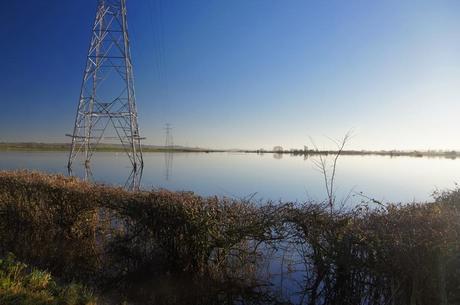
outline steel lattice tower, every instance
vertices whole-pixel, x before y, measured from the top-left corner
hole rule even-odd
[[[169,181],[171,174],[172,170],[173,158],[173,154],[172,149],[174,148],[174,144],[172,134],[172,129],[171,124],[167,123],[164,129],[166,134],[165,135],[165,177],[167,181]]]
[[[86,167],[88,166],[97,146],[103,142],[113,144],[114,141],[121,143],[131,162],[134,169],[143,167],[143,160],[141,142],[139,131],[135,96],[133,72],[127,22],[126,0],[98,0],[97,11],[92,31],[86,66],[83,78],[73,134],[68,136],[73,138],[68,163],[69,168],[80,153],[84,155]]]
[[[165,127],[164,129],[166,133],[165,140],[165,148],[168,149],[172,149],[174,145],[173,140],[172,133],[172,129],[171,124],[167,123],[166,125],[165,123]]]

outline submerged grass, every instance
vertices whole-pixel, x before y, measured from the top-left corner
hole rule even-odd
[[[22,171],[18,172],[0,172],[0,255],[12,251],[22,260],[46,269],[67,281],[81,280],[87,283],[108,283],[142,273],[151,278],[167,274],[192,274],[227,283],[237,283],[242,287],[258,287],[260,265],[267,260],[267,252],[295,251],[299,260],[295,263],[302,280],[295,294],[297,302],[303,304],[381,304],[404,305],[457,304],[460,300],[460,217],[460,195],[458,191],[437,194],[433,203],[383,206],[372,209],[365,205],[346,211],[331,211],[326,203],[252,205],[248,202],[213,197],[205,198],[189,193],[159,191],[130,193],[118,188],[88,184],[74,178]],[[278,303],[266,291],[262,303]],[[229,305],[240,298],[224,298]],[[201,299],[200,304],[215,304]],[[258,303],[252,298],[250,304]]]

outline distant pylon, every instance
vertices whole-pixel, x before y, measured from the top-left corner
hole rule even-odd
[[[141,143],[135,97],[134,82],[127,22],[126,0],[98,0],[97,12],[92,30],[92,36],[88,53],[74,127],[72,138],[72,143],[68,163],[69,169],[79,153],[84,154],[85,163],[87,167],[98,145],[104,142],[108,144],[121,143],[124,150],[127,154],[134,168],[143,167],[143,160]]]
[[[165,155],[165,177],[167,181],[169,181],[171,174],[172,170],[173,156],[172,148],[173,150],[174,145],[172,133],[172,129],[171,124],[167,123],[164,128],[165,132],[165,150],[166,148]]]
[[[165,123],[165,128],[164,128],[166,133],[165,138],[165,148],[169,149],[173,148],[174,144],[172,134],[172,129],[171,124],[167,123],[166,125]]]

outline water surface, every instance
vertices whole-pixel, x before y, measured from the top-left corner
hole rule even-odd
[[[192,191],[205,196],[215,195],[236,198],[251,198],[255,200],[294,201],[324,200],[326,196],[323,176],[312,161],[315,157],[264,154],[263,155],[238,153],[144,153],[145,165],[140,183],[143,189],[153,189],[162,188],[181,191]],[[343,156],[339,159],[336,180],[336,191],[338,200],[343,200],[349,197],[348,203],[359,202],[362,198],[356,195],[360,193],[383,202],[396,202],[429,201],[434,190],[452,189],[460,178],[460,160],[441,158],[428,158],[373,156]],[[96,153],[92,162],[91,174],[85,173],[84,167],[78,163],[74,166],[73,174],[83,178],[87,176],[95,182],[116,185],[125,185],[131,173],[131,168],[126,156],[122,153]],[[68,174],[66,166],[67,160],[67,152],[0,152],[0,170],[28,169],[56,173]]]

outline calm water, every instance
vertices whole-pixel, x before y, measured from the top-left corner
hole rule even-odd
[[[326,195],[322,176],[312,161],[301,156],[282,156],[230,153],[147,153],[144,155],[145,165],[140,186],[145,189],[162,188],[191,191],[204,195],[215,195],[239,198],[251,196],[257,200],[273,200],[294,201],[323,200]],[[454,188],[456,181],[460,181],[460,161],[442,158],[426,158],[366,156],[344,156],[339,160],[337,179],[337,198],[345,198],[350,194],[362,192],[367,196],[386,202],[426,201],[431,199],[431,194],[437,189],[443,190]],[[259,295],[278,296],[295,304],[303,303],[302,294],[306,270],[299,253],[287,243],[282,243],[278,250],[263,250],[268,259],[259,267],[260,279],[271,284],[261,290]],[[125,293],[134,304],[157,304],[162,297],[176,301],[168,304],[181,304],[181,299],[177,300],[177,295],[184,295],[183,291],[190,291],[194,293],[182,297],[190,304],[196,304],[190,301],[195,298],[202,300],[209,294],[210,304],[219,304],[213,299],[219,294],[204,283],[190,286],[190,282],[176,279],[164,279],[151,276],[145,279],[141,278],[131,287],[125,288],[121,293],[122,297],[115,295],[114,299],[123,299]],[[63,152],[0,152],[0,170],[28,169],[67,174],[67,154]],[[116,185],[125,185],[131,173],[130,165],[123,153],[99,153],[94,158],[90,176],[93,181]],[[74,174],[82,177],[89,176],[80,164],[74,168]],[[350,197],[348,203],[350,207],[362,200],[361,196]]]
[[[174,190],[193,191],[201,195],[216,195],[237,198],[246,198],[250,196],[258,200],[273,200],[294,201],[323,200],[326,195],[322,176],[311,160],[300,156],[284,155],[280,158],[270,154],[261,155],[234,153],[145,153],[145,167],[142,175],[141,186],[145,189],[164,188]],[[364,156],[343,156],[339,161],[336,181],[338,199],[346,198],[348,194],[363,192],[366,196],[385,202],[427,201],[431,199],[431,193],[437,189],[451,189],[455,187],[455,182],[460,181],[460,160],[441,158],[427,158]],[[41,170],[52,173],[66,173],[67,152],[0,152],[0,170],[25,169]],[[91,171],[91,179],[97,182],[116,185],[125,185],[131,173],[130,165],[123,153],[97,153],[93,159]],[[81,177],[86,177],[83,166],[76,164],[73,173]],[[357,202],[361,199],[356,196],[349,199],[349,203]]]

